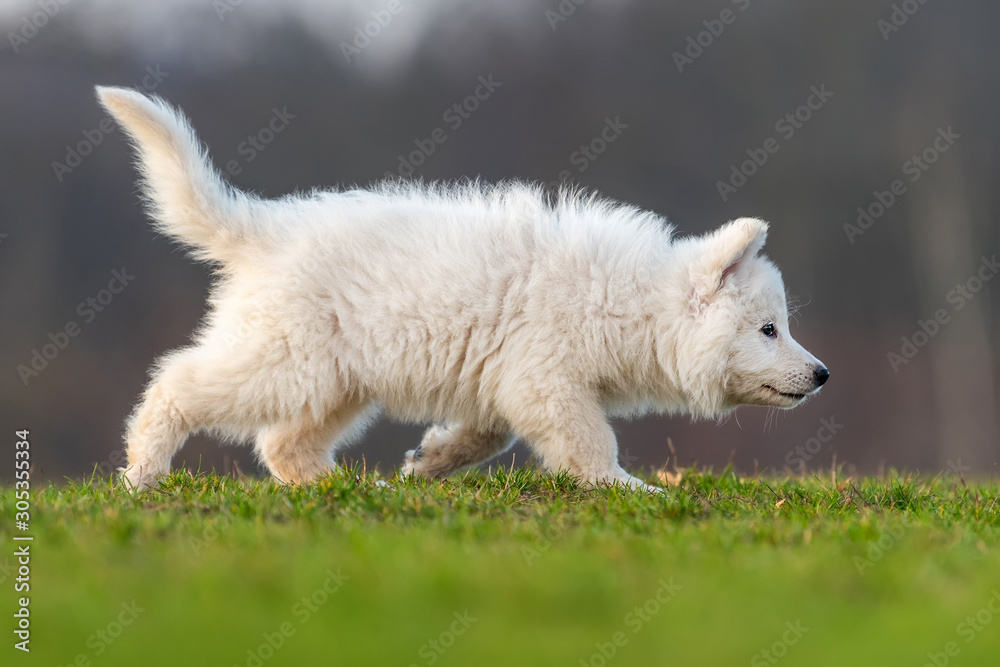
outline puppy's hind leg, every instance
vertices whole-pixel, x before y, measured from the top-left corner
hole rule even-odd
[[[205,384],[197,380],[198,370],[204,366],[197,358],[197,348],[187,348],[173,353],[162,359],[139,404],[126,422],[125,440],[128,463],[121,471],[126,485],[133,490],[143,490],[154,485],[157,476],[169,473],[172,458],[183,445],[188,435],[206,425],[205,405],[194,388],[204,388]]]
[[[142,402],[129,419],[126,431],[126,449],[128,465],[121,470],[126,485],[132,490],[143,490],[154,485],[157,476],[169,473],[171,458],[181,447],[192,429],[179,408],[168,386],[157,382],[148,388]]]
[[[127,422],[126,435],[127,465],[123,470],[125,483],[137,491],[153,486],[157,476],[169,473],[171,459],[181,447],[189,434],[201,430],[215,430],[237,438],[249,436],[267,424],[277,422],[283,414],[283,396],[272,381],[283,358],[267,359],[267,347],[260,346],[232,351],[226,345],[209,342],[171,353],[161,360],[141,402]]]
[[[509,432],[501,429],[480,431],[460,425],[433,426],[427,430],[420,444],[417,448],[406,453],[401,475],[415,474],[435,478],[444,478],[457,471],[476,465],[509,448],[515,441]]]
[[[277,480],[286,484],[307,484],[336,466],[332,457],[336,447],[360,435],[373,413],[366,401],[353,400],[344,403],[333,410],[321,422],[305,415],[299,420],[272,426],[259,433],[257,441],[257,451],[260,458]]]

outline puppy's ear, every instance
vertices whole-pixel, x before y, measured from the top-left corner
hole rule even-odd
[[[728,277],[738,271],[743,264],[755,258],[765,243],[768,226],[763,220],[752,218],[741,218],[730,222],[702,238],[703,251],[691,270],[691,275],[697,295],[702,298],[709,298],[722,287]]]

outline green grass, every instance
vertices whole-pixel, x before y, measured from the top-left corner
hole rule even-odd
[[[830,474],[798,479],[751,478],[686,470],[680,486],[661,496],[577,486],[571,478],[515,469],[439,482],[380,477],[359,470],[337,473],[308,488],[284,488],[265,481],[176,473],[161,488],[135,497],[114,492],[108,480],[44,488],[32,495],[32,654],[26,657],[11,648],[11,602],[5,604],[5,664],[234,665],[772,665],[761,652],[775,644],[782,665],[922,665],[953,641],[951,665],[996,665],[1000,654],[1000,613],[982,612],[997,591],[993,609],[1000,610],[1000,503],[997,484],[966,485],[961,479],[901,477],[835,481]],[[13,551],[14,491],[0,489],[0,565]],[[283,629],[280,647],[260,660],[249,654]],[[123,629],[117,619],[132,602],[143,610]],[[780,645],[788,623],[801,627],[795,645]],[[14,573],[0,573],[11,601]]]

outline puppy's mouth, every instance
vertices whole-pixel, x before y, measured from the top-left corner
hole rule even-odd
[[[803,400],[806,396],[806,394],[800,393],[789,393],[780,391],[769,385],[762,385],[763,388],[769,391],[773,394],[790,399],[795,400]]]

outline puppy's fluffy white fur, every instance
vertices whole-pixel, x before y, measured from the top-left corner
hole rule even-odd
[[[521,184],[411,185],[393,182],[369,189],[262,200],[232,189],[219,177],[184,117],[161,100],[121,88],[98,88],[99,99],[136,144],[146,199],[157,228],[218,268],[209,313],[193,344],[159,359],[140,404],[127,423],[128,482],[137,489],[153,485],[190,433],[204,429],[238,440],[254,438],[259,459],[284,483],[306,483],[331,468],[334,450],[362,432],[379,409],[402,421],[434,422],[418,448],[407,453],[403,471],[440,477],[488,459],[523,437],[550,469],[567,469],[585,481],[647,486],[620,467],[609,415],[686,411],[696,416],[718,416],[743,403],[792,407],[818,388],[815,370],[822,365],[790,338],[781,275],[759,252],[768,227],[760,220],[741,218],[704,237],[672,239],[670,227],[657,215],[595,197],[561,193],[553,204],[538,187]],[[766,323],[774,323],[775,337],[760,333]]]

